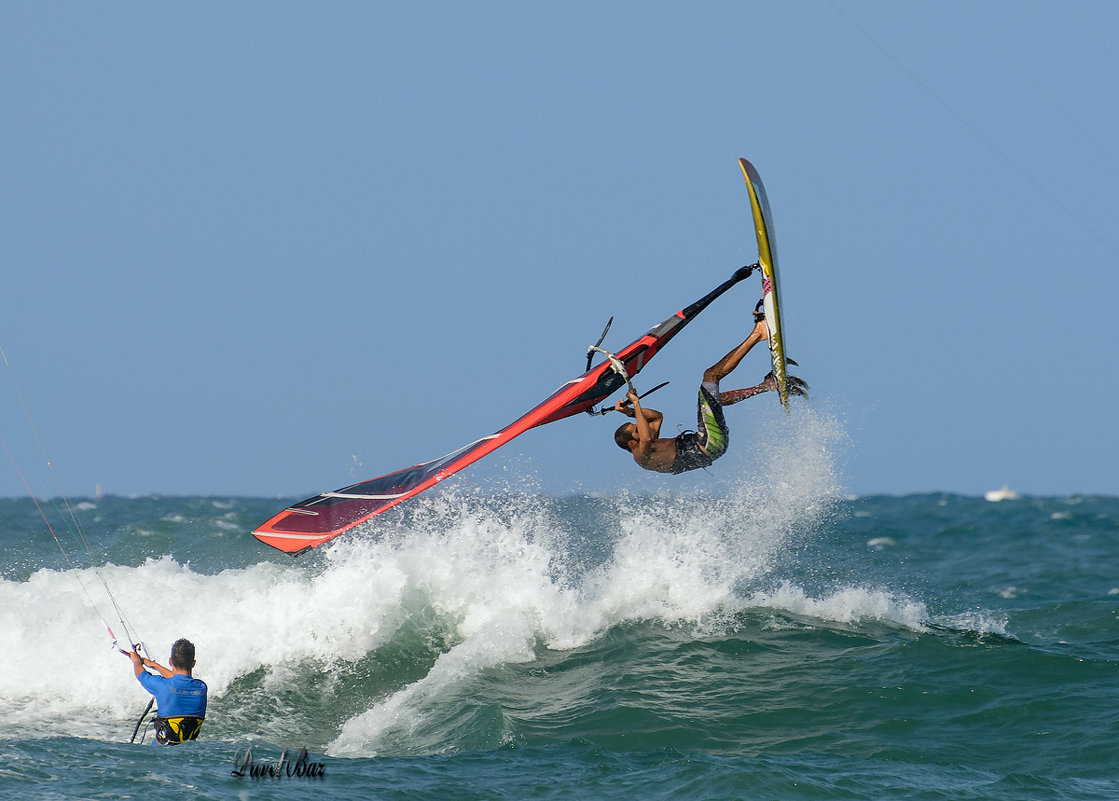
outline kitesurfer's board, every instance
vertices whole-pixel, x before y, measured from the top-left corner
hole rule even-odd
[[[758,261],[763,274],[763,306],[769,333],[769,340],[774,376],[780,401],[788,414],[789,408],[789,385],[778,292],[778,269],[772,217],[763,184],[755,167],[747,159],[739,158],[739,164],[747,185],[757,241]]]

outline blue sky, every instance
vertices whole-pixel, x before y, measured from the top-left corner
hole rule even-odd
[[[7,3],[0,6],[0,99],[3,103],[0,342],[12,366],[0,387],[0,430],[25,470],[41,461],[11,385],[18,379],[65,492],[305,495],[435,457],[508,423],[583,369],[585,350],[613,314],[610,346],[622,346],[756,256],[738,156],[750,157],[764,177],[776,222],[790,351],[813,388],[812,409],[843,426],[842,482],[851,493],[982,492],[1005,483],[1027,493],[1117,493],[1115,319],[1119,255],[1114,41],[1119,4],[1100,2],[835,2],[617,3]],[[658,486],[676,479],[644,475],[609,440],[616,418],[576,418],[528,433],[466,474],[467,482],[511,473],[548,492]],[[722,298],[645,370],[637,386],[673,381],[655,397],[670,422],[692,423],[698,374],[745,335],[756,287]],[[755,428],[781,422],[772,396],[730,410],[736,449],[748,453]],[[755,383],[767,368],[760,352],[740,368],[743,383]],[[0,471],[0,496],[25,494],[11,467]]]

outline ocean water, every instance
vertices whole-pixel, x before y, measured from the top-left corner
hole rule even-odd
[[[0,499],[0,643],[0,798],[408,799],[1119,799],[1119,497],[1029,497],[996,503],[965,496],[846,497],[830,455],[835,432],[820,421],[800,428],[769,466],[714,496],[667,490],[655,496],[555,497],[448,486],[366,530],[294,560],[254,541],[249,531],[292,499],[111,497],[75,503],[94,560],[44,505],[73,564],[67,565],[31,499]],[[173,640],[186,635],[198,646],[197,675],[210,686],[209,715],[199,741],[171,749],[128,743],[147,698],[125,657],[113,651],[100,617],[124,638],[107,586],[131,628],[163,664]],[[248,748],[259,765],[306,748],[322,777],[231,775]]]

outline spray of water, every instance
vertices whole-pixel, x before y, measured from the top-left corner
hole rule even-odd
[[[229,692],[275,718],[277,734],[300,712],[287,700],[293,687],[312,686],[335,716],[329,750],[333,754],[370,754],[404,739],[421,742],[441,709],[486,671],[585,646],[616,627],[645,623],[703,631],[730,624],[743,609],[770,605],[821,616],[884,614],[904,624],[921,614],[900,604],[881,613],[873,596],[810,600],[791,583],[774,592],[773,566],[781,553],[808,540],[831,513],[841,488],[836,465],[845,440],[841,425],[825,415],[804,411],[717,464],[718,493],[552,499],[517,492],[445,490],[401,515],[393,528],[348,538],[296,563],[262,563],[203,575],[167,556],[132,568],[105,566],[104,572],[154,644],[189,636],[198,647],[199,673],[208,682],[215,711]],[[86,616],[72,576],[44,569],[25,582],[0,581],[0,604],[20,611],[0,637],[0,694],[14,702],[0,706],[0,728],[50,727],[45,721],[81,718],[88,736],[118,738],[122,724],[134,718],[146,700],[124,658],[106,659],[98,631],[73,618]],[[29,641],[46,653],[66,654],[78,668],[48,673],[23,656]],[[376,699],[355,709],[351,697]]]

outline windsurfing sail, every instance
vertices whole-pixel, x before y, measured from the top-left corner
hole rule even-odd
[[[263,542],[294,556],[320,545],[428,489],[492,452],[531,428],[556,421],[587,411],[627,383],[608,359],[565,383],[547,399],[498,432],[474,441],[445,456],[330,492],[325,492],[290,506],[253,531],[253,535]],[[660,349],[713,301],[751,274],[751,268],[745,266],[705,296],[673,315],[615,354],[630,379],[637,374]]]

